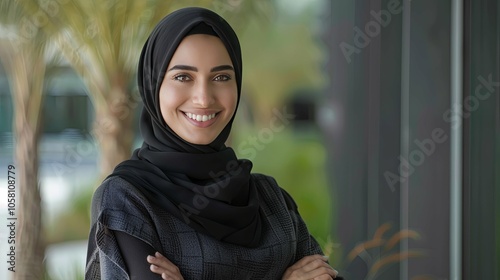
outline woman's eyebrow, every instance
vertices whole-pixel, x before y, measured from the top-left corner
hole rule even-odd
[[[198,68],[193,66],[185,65],[176,65],[172,67],[167,71],[177,70],[182,70],[198,72]],[[212,68],[211,68],[210,72],[216,72],[226,70],[230,70],[234,71],[234,68],[230,65],[219,65],[221,66],[216,66]]]
[[[214,72],[226,70],[230,70],[234,71],[234,68],[230,65],[222,65],[214,67],[210,70],[210,72]]]
[[[197,68],[193,66],[183,65],[176,65],[172,67],[166,72],[168,72],[174,70],[184,70],[197,72],[198,70]]]

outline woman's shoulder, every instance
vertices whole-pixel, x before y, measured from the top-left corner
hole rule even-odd
[[[286,190],[279,186],[279,185],[274,177],[268,175],[257,173],[252,173],[252,178],[256,183],[257,188],[262,197],[267,200],[274,202],[278,201],[282,202],[286,205],[288,209],[297,212],[297,205],[292,197]]]
[[[119,176],[115,176],[106,179],[95,191],[92,200],[92,223],[98,222],[113,230],[123,231],[131,235],[143,239],[145,235],[150,237],[154,235],[154,226],[158,211],[139,189],[129,182]]]
[[[263,184],[271,186],[271,187],[280,188],[277,182],[274,177],[267,175],[259,173],[252,173],[251,176],[254,181],[255,181],[259,184]]]
[[[117,210],[131,212],[131,211],[136,212],[139,210],[144,213],[145,208],[151,208],[150,203],[140,191],[130,183],[124,179],[118,176],[106,178],[95,191],[92,200],[92,209],[95,214],[105,211]]]
[[[101,184],[94,192],[93,197],[93,201],[98,201],[105,200],[108,198],[112,198],[119,194],[126,193],[134,192],[135,188],[129,182],[122,178],[118,176],[114,176],[108,178],[104,180]]]
[[[113,176],[105,179],[98,188],[99,189],[100,188],[104,189],[112,187],[115,188],[128,188],[133,185],[132,184],[126,180],[119,176]]]
[[[266,192],[264,193],[274,194],[278,194],[282,192],[283,190],[279,185],[276,180],[276,179],[271,176],[259,173],[252,173],[251,176],[252,180],[254,183],[259,193]]]

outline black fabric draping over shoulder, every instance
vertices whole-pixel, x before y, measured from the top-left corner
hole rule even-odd
[[[183,38],[193,33],[202,33],[214,35],[220,38],[227,50],[233,65],[237,84],[238,104],[240,99],[242,72],[241,50],[236,34],[227,22],[214,12],[203,8],[185,8],[176,11],[163,18],[154,29],[145,44],[141,53],[138,71],[138,80],[140,92],[144,105],[141,117],[140,128],[144,141],[142,147],[134,151],[132,158],[118,165],[110,176],[120,176],[140,190],[147,198],[187,224],[194,229],[223,241],[248,247],[256,247],[260,241],[261,221],[259,206],[259,198],[250,176],[252,164],[249,160],[238,160],[233,150],[224,144],[230,132],[234,116],[216,139],[208,145],[196,145],[183,140],[164,122],[159,105],[159,90],[169,63],[175,51]]]

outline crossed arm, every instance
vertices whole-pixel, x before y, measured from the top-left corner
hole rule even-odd
[[[118,231],[114,231],[116,239],[120,248],[127,248],[127,250],[122,250],[122,254],[130,276],[130,280],[141,279],[147,280],[152,279],[158,279],[158,275],[165,279],[184,280],[178,267],[171,262],[146,243],[126,233]],[[282,278],[284,280],[297,280],[302,279],[325,280],[336,278],[337,272],[326,262],[327,260],[324,256],[318,255],[311,255],[303,258],[295,263],[286,270]]]

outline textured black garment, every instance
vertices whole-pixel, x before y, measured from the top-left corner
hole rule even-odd
[[[240,246],[217,240],[210,236],[196,231],[174,216],[153,204],[139,191],[128,182],[118,177],[109,178],[97,189],[93,197],[92,212],[92,226],[90,235],[85,280],[105,279],[129,279],[124,261],[113,231],[122,231],[148,244],[178,266],[185,280],[196,279],[214,280],[233,279],[280,279],[287,268],[305,256],[322,253],[320,247],[308,231],[298,212],[290,209],[289,196],[277,184],[273,178],[258,174],[252,174],[252,180],[260,197],[260,207],[262,214],[262,237],[255,248]]]
[[[158,280],[158,274],[151,272],[149,263],[144,261],[148,255],[153,256],[156,251],[151,246],[144,242],[128,234],[121,231],[113,231],[119,247],[123,258],[129,273],[131,280]],[[344,280],[344,278],[340,276],[336,276],[335,280]]]
[[[120,163],[109,177],[120,176],[139,189],[152,202],[198,231],[229,243],[252,247],[258,243],[261,230],[261,218],[259,214],[259,198],[255,189],[250,180],[251,162],[247,160],[238,160],[233,150],[224,145],[230,132],[234,114],[231,120],[214,141],[208,145],[197,145],[186,142],[167,126],[162,116],[159,104],[159,91],[166,71],[172,57],[183,38],[193,33],[216,34],[225,46],[233,65],[237,87],[238,103],[240,98],[242,66],[240,46],[236,35],[227,22],[214,12],[201,8],[184,8],[171,13],[158,23],[145,44],[140,57],[138,73],[139,90],[144,104],[140,125],[141,132],[144,140],[142,147],[136,150],[130,160]]]
[[[148,244],[122,231],[111,231],[115,238],[125,265],[126,271],[128,272],[130,280],[158,280],[158,274],[154,273],[150,270],[150,264],[146,260],[148,255],[154,256],[156,250]]]

